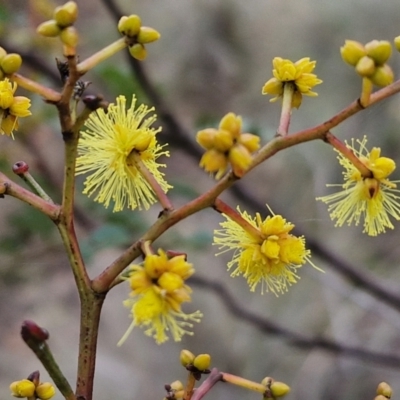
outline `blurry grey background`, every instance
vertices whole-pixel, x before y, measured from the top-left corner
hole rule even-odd
[[[364,43],[373,39],[391,40],[400,33],[400,8],[397,0],[249,0],[140,0],[117,2],[125,14],[138,13],[144,23],[161,31],[162,40],[147,47],[149,55],[144,66],[157,90],[192,138],[200,127],[217,125],[224,113],[232,111],[243,116],[245,129],[261,135],[263,144],[273,137],[279,120],[279,104],[269,104],[269,97],[260,95],[262,86],[271,76],[271,63],[275,56],[296,60],[305,57],[317,60],[316,73],[324,82],[316,88],[319,98],[305,98],[300,109],[293,112],[291,132],[316,125],[329,118],[359,96],[361,82],[352,69],[341,61],[339,49],[347,38]],[[120,349],[115,345],[130,324],[129,311],[121,306],[128,293],[128,285],[120,285],[107,296],[101,323],[94,399],[161,399],[164,395],[163,384],[187,377],[178,360],[180,350],[186,348],[196,353],[211,353],[213,367],[257,381],[268,375],[285,382],[293,388],[287,399],[373,399],[377,383],[385,379],[400,394],[400,368],[333,354],[320,349],[304,350],[288,345],[281,337],[261,334],[256,328],[228,313],[220,299],[213,293],[194,286],[193,302],[185,307],[186,311],[201,309],[204,314],[203,322],[194,327],[195,336],[158,346],[138,328]],[[49,344],[67,377],[75,385],[78,329],[78,298],[60,241],[51,224],[33,210],[11,198],[0,199],[0,398],[9,397],[8,383],[22,378],[39,368],[45,381],[46,373],[18,335],[23,319],[31,319],[50,330]],[[301,281],[278,299],[271,294],[250,293],[243,278],[230,278],[225,266],[231,254],[215,257],[216,248],[211,246],[212,234],[221,218],[212,210],[206,210],[173,228],[154,245],[187,252],[199,276],[223,283],[243,307],[256,314],[309,337],[323,336],[350,346],[400,356],[400,317],[397,311],[344,279],[331,264],[315,256],[312,260],[326,272],[321,274],[308,265],[300,270]],[[395,293],[399,293],[399,230],[393,230],[375,239],[363,235],[361,227],[334,228],[324,205],[315,202],[315,197],[331,193],[324,184],[341,182],[341,172],[332,149],[322,142],[311,142],[279,153],[245,178],[241,184],[242,190],[281,213],[311,240],[316,240],[331,251]],[[0,169],[11,177],[10,166],[20,159],[28,161],[32,170],[58,202],[63,157],[62,140],[58,128],[55,109],[44,104],[38,96],[31,96],[34,116],[21,121],[15,141],[0,136]],[[97,225],[86,224],[83,216],[78,222],[79,234],[90,275],[94,276],[111,262],[155,220],[159,209],[155,205],[149,213],[127,212],[111,214],[78,193],[78,204]],[[33,31],[45,18],[47,6],[63,4],[46,0],[3,0],[0,4],[0,45],[34,54],[55,71],[54,58],[62,56],[58,40],[39,38]],[[395,96],[357,115],[332,131],[342,139],[367,135],[370,147],[380,146],[384,155],[391,157],[399,164],[400,126],[400,96]],[[81,60],[119,37],[115,23],[101,1],[78,1],[80,16],[77,25],[81,35],[80,53]],[[176,187],[170,194],[176,207],[213,186],[213,180],[197,167],[198,160],[172,147],[165,176]],[[133,91],[146,101],[122,53],[88,73],[85,79],[92,81],[91,93],[102,93],[110,102],[121,92],[129,97]],[[215,399],[257,399],[258,394],[220,383],[207,397]],[[44,83],[49,81],[26,61],[23,73]],[[389,61],[398,77],[400,55],[395,53]],[[223,197],[232,207],[239,203],[231,193]],[[398,170],[392,179],[400,179]]]

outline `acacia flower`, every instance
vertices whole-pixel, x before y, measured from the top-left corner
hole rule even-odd
[[[23,96],[13,96],[17,88],[16,82],[12,83],[6,78],[0,82],[0,134],[14,137],[13,136],[13,131],[18,129],[18,117],[26,117],[32,114],[29,110],[30,104],[30,100]]]
[[[387,179],[396,167],[395,163],[392,159],[380,156],[381,149],[375,147],[369,152],[366,147],[367,140],[365,136],[362,140],[357,140],[360,149],[355,148],[355,141],[353,138],[350,145],[346,143],[347,147],[352,150],[361,161],[371,172],[371,177],[364,177],[356,167],[338,151],[338,160],[345,170],[343,174],[345,183],[341,184],[326,185],[340,187],[344,190],[317,199],[329,205],[328,209],[331,219],[336,221],[335,226],[342,226],[346,223],[350,226],[353,222],[356,226],[363,220],[364,228],[363,232],[371,236],[376,236],[381,233],[385,232],[385,228],[394,228],[388,216],[400,221],[400,198],[396,183]]]
[[[191,289],[185,282],[194,272],[193,265],[187,262],[184,255],[180,255],[170,258],[160,249],[157,254],[146,255],[143,265],[133,265],[129,268],[128,275],[125,279],[129,282],[131,290],[130,299],[124,301],[124,305],[130,308],[133,322],[118,344],[122,344],[135,326],[146,327],[145,334],[153,337],[159,345],[168,339],[167,332],[169,331],[175,341],[180,341],[184,334],[193,335],[190,330],[193,326],[192,322],[199,322],[203,315],[198,311],[186,315],[181,309],[182,302],[191,302]]]
[[[106,113],[103,109],[99,109],[92,113],[85,124],[87,129],[80,134],[76,174],[92,173],[85,180],[83,193],[90,196],[97,191],[95,201],[103,203],[106,208],[113,201],[114,205],[113,212],[120,211],[126,206],[131,209],[142,208],[148,209],[157,200],[154,191],[139,168],[137,158],[155,179],[165,193],[171,187],[163,178],[164,174],[158,171],[159,167],[165,167],[165,164],[159,164],[155,161],[162,155],[169,156],[169,151],[162,150],[164,146],[159,145],[156,139],[156,134],[162,129],[150,127],[156,119],[155,115],[145,118],[155,108],[149,108],[145,105],[141,105],[135,110],[136,99],[134,94],[130,108],[126,109],[126,98],[122,96],[117,97],[116,104],[110,104]]]
[[[251,164],[252,159],[252,155],[259,147],[259,137],[249,133],[242,133],[242,118],[232,113],[228,113],[222,118],[218,129],[209,128],[199,131],[196,138],[197,142],[206,150],[200,161],[200,166],[204,168],[207,172],[216,173],[215,179],[220,179],[227,170],[230,164],[236,176],[241,177]]]
[[[275,97],[269,101],[274,102],[284,95],[284,86],[291,83],[294,87],[294,91],[292,99],[292,108],[294,107],[299,108],[301,104],[303,95],[315,97],[318,93],[311,91],[312,87],[319,84],[323,81],[318,79],[316,75],[312,73],[316,65],[316,61],[312,61],[308,58],[303,58],[294,63],[292,61],[278,57],[273,58],[273,75],[274,77],[268,80],[263,87],[262,94],[274,95]]]
[[[306,250],[305,237],[297,237],[290,233],[295,226],[288,222],[280,215],[272,215],[263,220],[258,212],[255,217],[250,216],[246,211],[242,212],[238,207],[239,214],[253,229],[249,230],[230,219],[227,215],[223,214],[227,221],[219,223],[222,228],[214,231],[214,245],[219,246],[223,253],[230,250],[234,250],[233,258],[228,264],[228,270],[233,269],[231,276],[243,275],[247,280],[251,291],[255,291],[257,285],[261,282],[261,293],[270,291],[277,296],[287,291],[289,286],[297,282],[300,278],[297,274],[297,270],[304,264],[308,262],[315,267],[310,260],[310,250]]]

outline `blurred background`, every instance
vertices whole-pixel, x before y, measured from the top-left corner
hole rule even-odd
[[[94,399],[163,399],[164,384],[187,377],[179,362],[179,353],[184,347],[195,353],[211,353],[213,367],[257,381],[269,375],[292,386],[287,400],[374,399],[377,384],[384,379],[400,394],[400,312],[399,226],[375,239],[362,234],[362,227],[334,228],[324,204],[315,202],[315,197],[331,193],[324,185],[341,182],[341,171],[331,148],[322,142],[312,142],[282,151],[250,174],[223,198],[232,206],[267,215],[266,203],[296,225],[296,233],[305,235],[316,265],[325,271],[324,275],[308,265],[300,270],[301,281],[278,298],[271,294],[251,293],[243,278],[230,278],[225,266],[232,254],[215,257],[216,248],[212,246],[212,233],[221,219],[212,209],[203,211],[169,230],[154,246],[187,252],[196,269],[193,302],[184,308],[187,313],[199,309],[205,314],[202,323],[194,327],[195,336],[158,346],[137,327],[122,347],[115,346],[129,325],[129,310],[121,306],[129,291],[127,285],[119,285],[107,296],[101,322]],[[291,133],[324,122],[359,96],[361,81],[350,67],[342,62],[339,49],[347,38],[365,43],[373,39],[391,40],[400,34],[400,8],[397,0],[250,0],[122,0],[115,3],[124,14],[139,13],[144,24],[161,31],[161,40],[148,46],[148,59],[140,65],[160,97],[159,122],[164,128],[159,140],[169,141],[171,156],[167,161],[166,178],[175,188],[169,193],[176,208],[213,186],[213,180],[197,167],[201,154],[194,140],[197,129],[216,126],[223,115],[231,111],[243,116],[245,130],[259,134],[264,144],[274,136],[280,118],[279,103],[270,104],[268,96],[261,96],[261,87],[271,77],[272,61],[275,55],[295,61],[305,56],[317,61],[315,72],[324,82],[316,88],[319,98],[304,98],[301,108],[293,111]],[[79,314],[78,297],[63,248],[54,226],[39,213],[8,196],[0,201],[0,398],[9,398],[8,385],[39,368],[45,381],[46,373],[18,335],[23,319],[32,319],[50,331],[50,345],[66,377],[75,385]],[[33,116],[22,120],[15,141],[0,136],[0,169],[13,179],[11,165],[22,159],[55,200],[59,202],[63,165],[63,146],[55,109],[31,94]],[[59,41],[36,36],[35,27],[50,17],[54,7],[64,2],[47,0],[0,0],[0,45],[10,52],[17,51],[25,56],[22,73],[58,90],[55,57],[63,58]],[[81,195],[83,177],[78,179],[77,228],[91,278],[97,275],[154,222],[160,209],[156,204],[148,213],[126,211],[114,214]],[[370,146],[381,146],[383,154],[400,163],[400,96],[395,96],[360,113],[333,130],[340,139],[361,138],[367,134]],[[124,51],[91,71],[83,78],[92,82],[88,93],[101,94],[111,102],[121,93],[129,98],[133,92],[149,105],[156,100],[141,85]],[[79,56],[82,60],[119,37],[108,0],[77,1],[80,13],[77,24],[80,34]],[[220,383],[207,397],[216,399],[258,399],[258,394]],[[390,64],[398,77],[400,68],[399,53],[393,54]],[[273,331],[255,323],[252,314],[274,325]],[[220,286],[201,285],[204,279]],[[236,309],[224,289],[234,298]],[[168,115],[178,124],[172,127]],[[392,179],[400,179],[397,171]]]

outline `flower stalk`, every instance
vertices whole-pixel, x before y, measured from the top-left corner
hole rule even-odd
[[[287,82],[284,86],[283,91],[282,106],[280,119],[279,126],[277,132],[277,136],[283,136],[281,137],[287,136],[291,118],[292,106],[293,97],[295,90],[295,84],[291,82]]]

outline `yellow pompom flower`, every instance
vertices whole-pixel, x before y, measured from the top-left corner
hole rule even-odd
[[[343,226],[346,222],[349,226],[353,223],[357,226],[362,219],[364,227],[363,233],[373,236],[384,233],[386,228],[394,228],[388,216],[400,221],[400,197],[396,194],[400,192],[395,183],[386,178],[396,169],[396,164],[392,159],[380,156],[381,149],[375,147],[369,152],[366,147],[367,140],[365,136],[362,140],[357,140],[360,149],[356,149],[355,140],[351,140],[351,145],[345,143],[371,172],[371,177],[364,177],[352,163],[339,152],[338,157],[339,163],[344,169],[344,184],[326,185],[340,187],[344,190],[317,199],[329,205],[330,218],[336,222],[335,226]]]
[[[22,118],[31,115],[29,109],[31,104],[29,99],[23,96],[14,96],[17,86],[15,82],[12,84],[7,77],[4,80],[0,81],[0,134],[14,137],[13,136],[13,131],[18,129],[18,117]]]
[[[129,282],[131,290],[130,299],[125,301],[124,305],[130,308],[133,321],[130,327],[120,341],[118,345],[122,344],[135,326],[145,327],[145,335],[152,336],[159,345],[167,340],[169,331],[175,341],[180,341],[184,334],[192,335],[193,322],[199,322],[203,315],[198,311],[186,315],[181,309],[182,302],[191,302],[191,289],[185,282],[194,272],[193,265],[187,262],[184,255],[169,258],[164,251],[159,250],[157,254],[146,255],[143,265],[133,265],[129,268],[128,275],[125,279]]]
[[[94,200],[108,207],[112,201],[114,205],[113,212],[120,211],[126,207],[131,209],[142,208],[148,209],[156,200],[155,193],[141,171],[138,159],[153,176],[165,193],[171,187],[163,178],[164,174],[159,171],[160,166],[165,168],[165,164],[159,164],[155,161],[162,155],[169,156],[169,151],[163,150],[163,146],[159,145],[156,139],[156,135],[162,128],[151,128],[156,119],[156,115],[146,116],[155,109],[142,105],[135,109],[136,99],[133,95],[131,106],[127,109],[125,96],[118,96],[115,104],[110,104],[107,111],[99,109],[92,113],[85,125],[87,129],[82,132],[79,141],[76,174],[90,173],[84,183],[85,187],[83,193],[90,196],[97,192]]]
[[[220,223],[221,229],[214,231],[214,245],[219,246],[223,253],[230,250],[234,250],[233,258],[228,264],[228,270],[233,269],[231,276],[235,277],[241,275],[247,279],[251,291],[255,291],[257,285],[261,282],[261,293],[270,291],[276,295],[285,293],[291,285],[297,282],[299,278],[296,271],[307,262],[315,267],[310,260],[310,250],[306,250],[305,237],[297,237],[291,234],[294,225],[288,222],[281,215],[272,215],[263,220],[258,212],[255,217],[250,216],[246,211],[242,212],[238,207],[239,215],[255,229],[248,231],[223,213],[226,221]]]
[[[294,91],[292,101],[292,108],[294,107],[299,108],[301,104],[303,95],[315,97],[318,94],[310,89],[323,82],[316,75],[312,73],[316,65],[316,61],[312,61],[308,58],[303,58],[294,63],[287,59],[283,59],[279,57],[275,57],[273,60],[273,75],[274,77],[268,80],[263,87],[262,94],[267,94],[275,96],[275,97],[269,101],[274,102],[283,96],[285,84],[294,84]]]
[[[230,165],[236,176],[241,177],[249,167],[252,161],[252,155],[259,147],[260,137],[249,133],[242,133],[242,118],[232,113],[228,113],[222,118],[218,129],[209,128],[199,131],[196,138],[197,142],[206,150],[199,163],[201,167],[211,174],[216,173],[215,179],[220,179],[227,170]]]

